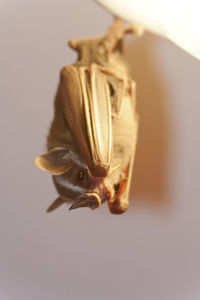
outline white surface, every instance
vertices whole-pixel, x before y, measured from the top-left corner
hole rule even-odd
[[[1,243],[0,270],[0,300],[67,300],[98,300],[102,299],[117,300],[125,299],[144,300],[200,300],[200,186],[199,182],[200,166],[199,152],[200,154],[199,116],[200,106],[199,91],[200,63],[169,42],[148,34],[139,39],[129,36],[126,43],[126,54],[131,72],[138,83],[138,109],[140,113],[140,132],[134,172],[131,207],[123,216],[114,216],[109,213],[106,205],[94,212],[85,209],[69,212],[64,207],[51,214],[46,214],[45,210],[56,195],[50,176],[35,168],[32,161],[34,157],[44,151],[45,139],[53,113],[53,99],[58,81],[60,68],[75,61],[76,54],[65,45],[68,39],[100,34],[112,23],[112,17],[92,1],[7,0],[0,2],[0,27],[1,45],[0,68],[1,75],[0,86],[1,107],[0,111],[1,165],[0,239]]]
[[[115,14],[132,23],[135,23],[140,25],[146,29],[152,32],[168,38],[193,56],[200,59],[200,17],[199,19],[200,4],[199,0],[167,0],[130,0],[96,0],[110,10]]]

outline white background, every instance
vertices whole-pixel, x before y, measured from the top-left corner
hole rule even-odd
[[[200,300],[200,158],[200,118],[200,99],[199,95],[200,81],[200,62],[191,57],[166,40],[147,34],[140,38],[129,36],[126,40],[125,52],[130,72],[137,82],[138,110],[140,114],[140,131],[134,169],[130,209],[121,216],[110,215],[106,204],[96,211],[81,209],[70,212],[64,206],[51,214],[46,214],[45,210],[57,195],[49,175],[35,168],[33,164],[34,157],[45,151],[45,140],[53,115],[53,100],[58,82],[59,72],[62,67],[75,61],[76,55],[67,45],[67,40],[104,33],[112,21],[112,16],[93,1],[70,0],[0,0],[0,131],[1,142],[0,155],[1,170],[0,235],[0,300],[94,300],[106,299],[113,300],[129,299],[140,300]]]

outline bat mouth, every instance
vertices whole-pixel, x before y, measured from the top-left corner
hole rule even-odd
[[[95,209],[99,207],[103,203],[107,201],[112,197],[112,193],[106,188],[104,187],[102,192],[101,195],[101,197],[98,193],[94,192],[88,192],[76,198],[75,200],[69,208],[69,210],[72,210],[81,207],[88,207],[92,209]]]
[[[102,202],[100,196],[96,193],[86,193],[86,194],[79,196],[69,208],[69,210],[72,210],[81,207],[90,207],[88,208],[94,209],[100,206]]]

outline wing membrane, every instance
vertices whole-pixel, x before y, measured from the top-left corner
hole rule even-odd
[[[110,160],[112,144],[112,129],[111,108],[109,96],[109,92],[105,76],[98,68],[96,65],[91,65],[90,70],[86,68],[80,68],[80,73],[81,83],[83,94],[83,98],[85,113],[86,124],[91,152],[91,154],[94,165],[108,166]]]
[[[63,103],[65,118],[74,137],[77,145],[82,156],[89,168],[92,166],[90,150],[88,139],[87,128],[86,129],[85,118],[83,108],[83,97],[81,89],[81,85],[78,71],[76,67],[72,66],[68,66],[62,71],[61,84],[61,94]]]

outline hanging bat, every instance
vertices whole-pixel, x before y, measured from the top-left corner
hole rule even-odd
[[[107,200],[110,211],[115,214],[120,214],[127,210],[129,203],[129,194],[134,156],[136,146],[138,123],[138,118],[135,108],[135,82],[128,76],[126,67],[123,61],[122,54],[123,38],[126,33],[138,31],[134,26],[123,26],[121,19],[116,19],[114,23],[109,29],[106,35],[100,37],[69,41],[69,45],[78,52],[78,60],[74,64],[64,67],[61,72],[59,84],[55,101],[55,114],[47,140],[47,146],[48,152],[35,158],[35,165],[41,169],[53,175],[53,180],[59,196],[52,204],[47,211],[51,211],[66,202],[71,204],[69,210],[81,207],[88,207],[94,210]]]

